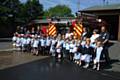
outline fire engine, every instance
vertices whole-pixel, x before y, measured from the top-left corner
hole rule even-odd
[[[31,23],[33,24],[30,26],[40,26],[41,30],[44,28],[46,29],[45,33],[43,32],[45,34],[54,36],[55,35],[61,33],[59,34],[64,34],[68,31],[72,32],[75,37],[79,37],[81,36],[83,27],[87,27],[91,30],[95,28],[99,28],[100,25],[101,27],[102,21],[102,20],[97,18],[97,17],[96,15],[81,13],[83,14],[80,14],[76,17],[54,17],[46,19],[41,19],[33,20]]]

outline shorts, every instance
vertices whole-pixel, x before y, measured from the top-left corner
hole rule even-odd
[[[91,60],[91,58],[92,56],[88,54],[83,54],[85,55],[82,55],[80,60],[84,61],[89,63]]]

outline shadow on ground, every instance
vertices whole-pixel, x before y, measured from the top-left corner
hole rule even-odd
[[[101,71],[95,71],[91,69],[84,69],[75,64],[70,62],[67,60],[56,61],[55,58],[51,57],[50,57],[48,58],[47,58],[40,60],[35,61],[28,63],[13,67],[4,69],[0,71],[0,80],[119,80],[120,78],[120,73],[116,72]]]

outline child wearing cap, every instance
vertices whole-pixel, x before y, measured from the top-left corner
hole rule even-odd
[[[17,48],[16,47],[16,43],[18,35],[16,34],[15,33],[12,39],[13,49]]]

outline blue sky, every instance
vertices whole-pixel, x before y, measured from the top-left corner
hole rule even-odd
[[[92,6],[95,6],[95,5],[103,5],[103,0],[39,0],[41,4],[43,4],[44,8],[46,10],[46,9],[49,9],[50,7],[53,7],[59,4],[63,4],[69,6],[72,9],[72,13],[74,13],[77,12],[79,8],[81,10],[81,9],[87,8]],[[116,3],[120,3],[120,0],[108,0],[109,1],[109,4],[116,4]],[[80,1],[80,7],[78,8],[78,6],[77,3]],[[26,0],[21,0],[22,2],[26,2]],[[107,1],[107,0],[106,0]]]

